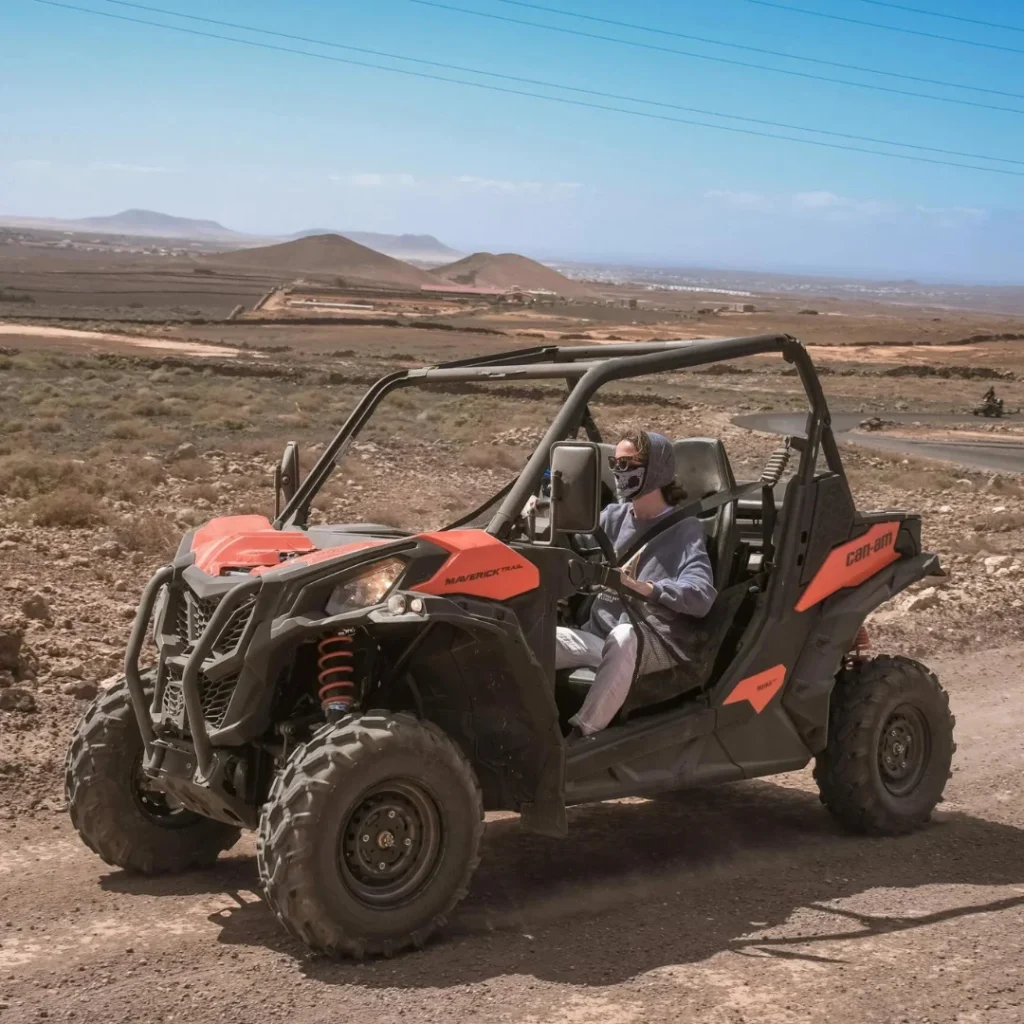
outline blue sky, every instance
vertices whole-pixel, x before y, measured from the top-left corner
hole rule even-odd
[[[219,221],[241,231],[282,233],[311,227],[432,233],[460,249],[517,250],[536,255],[765,269],[817,270],[1024,283],[1024,177],[870,156],[490,92],[157,29],[21,0],[4,0],[0,14],[0,213],[78,218],[136,206]],[[449,0],[467,9],[712,55],[1019,108],[1020,114],[942,103],[775,74],[487,19],[404,1],[152,0],[152,6],[443,62],[764,119],[1024,161],[1024,59],[1015,54],[836,22],[742,1],[550,0],[551,6],[685,33],[1019,94],[1019,100],[830,69],[516,7],[496,0]],[[848,0],[779,0],[796,6],[1023,49],[1024,33],[989,29]],[[920,0],[921,7],[1024,27],[1024,11],[1011,0],[987,0],[966,7],[957,0]],[[357,54],[181,21],[96,0],[69,0],[94,9],[357,59]],[[668,115],[716,121],[668,109]]]

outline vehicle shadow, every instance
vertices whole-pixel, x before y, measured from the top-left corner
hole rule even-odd
[[[722,951],[830,962],[835,956],[814,951],[815,943],[832,939],[856,940],[1024,904],[1024,894],[976,902],[922,916],[872,916],[828,905],[836,925],[813,937],[755,937],[786,922],[795,911],[879,888],[901,889],[932,885],[995,886],[1024,884],[1024,830],[957,813],[941,814],[924,830],[898,839],[854,837],[840,832],[812,793],[767,782],[752,782],[640,801],[590,805],[570,811],[570,837],[560,841],[522,833],[516,820],[495,821],[487,825],[482,860],[469,895],[447,926],[424,950],[388,960],[337,962],[311,955],[285,933],[263,902],[237,893],[258,888],[252,859],[234,857],[214,870],[172,879],[138,879],[116,874],[105,879],[105,887],[132,893],[235,892],[238,906],[211,915],[223,943],[266,946],[295,957],[304,973],[325,983],[412,988],[471,983],[510,973],[584,985],[610,985],[664,966],[697,962]]]

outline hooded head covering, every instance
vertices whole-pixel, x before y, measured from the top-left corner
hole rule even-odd
[[[675,457],[671,442],[663,435],[656,433],[647,433],[648,442],[647,459],[646,465],[615,473],[618,496],[621,501],[631,501],[660,489],[673,481],[675,474]]]
[[[673,482],[676,470],[675,454],[672,444],[667,437],[658,433],[648,432],[649,447],[646,476],[643,487],[638,496],[645,495],[668,485]]]

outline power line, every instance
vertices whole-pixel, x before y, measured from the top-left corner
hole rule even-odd
[[[509,5],[607,25],[693,41],[814,64],[932,85],[1019,99],[1024,99],[1024,94],[946,81],[846,63],[689,34],[663,28],[607,18],[519,0],[496,0]]]
[[[159,23],[133,17],[82,7],[53,0],[34,0],[34,2],[49,6],[200,37],[237,43],[271,51],[289,53],[316,59],[475,88],[498,93],[528,97],[567,105],[630,115],[647,119],[713,129],[733,133],[903,160],[1020,177],[1024,177],[1024,172],[1001,168],[989,167],[909,154],[888,152],[813,139],[800,138],[747,128],[721,125],[646,111],[640,111],[582,100],[463,80],[425,72],[387,66],[370,62],[334,56],[184,27]]]
[[[666,53],[729,65],[748,68],[816,81],[826,82],[898,95],[1018,114],[1024,113],[1021,109],[959,98],[947,97],[815,74],[711,55],[569,28],[460,7],[435,0],[406,0],[415,4],[512,24],[516,24],[558,33],[603,41],[651,51]],[[747,0],[756,3],[762,0]]]
[[[948,42],[1005,52],[1024,55],[1024,50],[992,43],[982,42],[959,37],[954,37],[920,30],[889,25],[789,5],[767,0],[743,0],[746,2],[790,12],[804,14],[832,20]]]
[[[884,0],[861,0],[861,2],[892,9],[971,24],[1002,30],[1024,32],[1024,27],[1003,24],[941,12],[888,2]]]
[[[568,85],[561,83],[501,73],[356,46],[185,13],[126,0],[104,0],[104,2],[174,17],[338,49],[389,59],[405,61],[444,70],[490,77],[517,83],[573,92],[600,98],[647,105],[725,119],[742,121],[761,126],[806,132],[842,139],[962,157],[1024,166],[1024,160],[946,149],[799,125],[727,113],[668,102]]]

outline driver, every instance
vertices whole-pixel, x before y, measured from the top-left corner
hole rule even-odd
[[[996,403],[996,394],[994,386],[990,386],[983,396],[983,403]]]
[[[622,581],[631,591],[655,604],[644,607],[643,649],[640,672],[650,672],[693,660],[694,631],[688,619],[705,617],[716,598],[711,565],[706,551],[704,530],[697,518],[686,518],[664,531],[637,552],[622,569]],[[570,720],[573,738],[589,735],[607,727],[626,700],[637,667],[638,639],[620,598],[612,592],[598,593],[585,628],[557,628],[556,668],[596,667],[596,677],[580,710]],[[675,459],[672,443],[663,435],[636,429],[625,433],[610,459],[620,503],[607,506],[601,514],[600,525],[617,551],[623,551],[634,538],[648,531],[684,497],[674,485]]]

